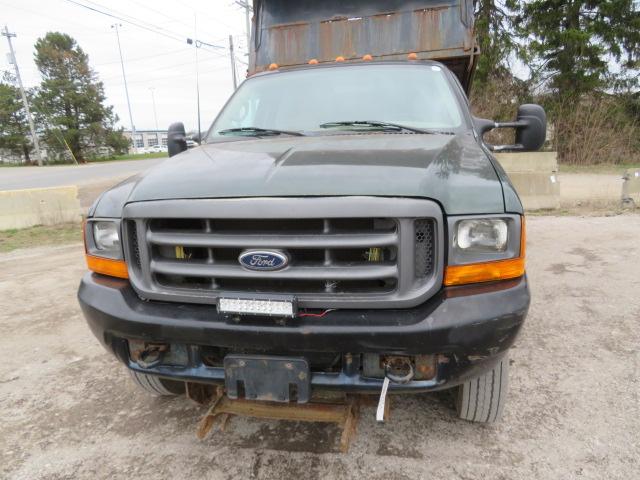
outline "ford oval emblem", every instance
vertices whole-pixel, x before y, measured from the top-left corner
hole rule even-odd
[[[244,267],[251,270],[262,271],[273,271],[285,268],[289,262],[287,255],[283,252],[278,251],[256,250],[249,250],[242,252],[238,259],[239,263]]]

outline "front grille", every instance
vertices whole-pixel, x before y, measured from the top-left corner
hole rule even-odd
[[[147,241],[150,246],[152,270],[157,280],[163,287],[292,294],[311,293],[389,292],[395,288],[397,276],[397,222],[393,219],[365,218],[347,219],[298,219],[265,221],[260,219],[235,219],[231,220],[199,219],[186,222],[182,219],[150,219],[147,224]],[[286,251],[290,265],[281,272],[249,272],[239,265],[238,258],[245,249],[266,247]]]
[[[329,215],[321,216],[323,199],[291,199],[290,210],[277,201],[272,212],[261,203],[262,218],[257,218],[250,207],[257,199],[245,199],[247,208],[230,218],[233,213],[223,208],[224,216],[200,216],[184,201],[184,217],[177,217],[171,208],[161,211],[154,207],[145,216],[125,217],[125,225],[131,281],[142,297],[153,299],[215,303],[218,297],[250,296],[254,294],[294,295],[301,307],[352,307],[368,305],[374,307],[399,306],[422,295],[436,284],[437,240],[437,216],[422,217],[404,216],[363,216],[362,208],[353,209],[358,215],[349,215],[351,201],[343,199],[344,205],[335,211],[335,199],[330,201]],[[274,250],[286,253],[289,263],[284,269],[273,271],[255,271],[246,269],[237,261],[242,252],[252,249]],[[310,204],[309,217],[295,214],[294,202]],[[132,213],[147,213],[139,204]],[[216,204],[224,207],[226,200],[217,200]],[[401,199],[389,199],[391,203],[408,201]],[[403,213],[398,204],[393,213]],[[371,197],[346,197],[370,199],[360,201],[371,202]],[[263,199],[270,203],[279,199]],[[194,200],[193,205],[199,205],[200,200]]]

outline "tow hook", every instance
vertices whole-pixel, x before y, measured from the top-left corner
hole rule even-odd
[[[386,378],[395,383],[404,384],[410,382],[414,376],[414,371],[412,363],[408,357],[392,357],[385,362],[384,369]]]
[[[386,414],[386,400],[388,389],[390,382],[401,384],[405,384],[411,381],[414,376],[414,371],[412,363],[408,357],[391,357],[386,360],[384,365],[385,377],[383,383],[376,414],[376,421],[380,423],[384,423]]]
[[[146,343],[141,349],[132,350],[131,357],[141,368],[151,368],[161,363],[163,360],[165,354],[170,347],[166,344],[150,344]]]

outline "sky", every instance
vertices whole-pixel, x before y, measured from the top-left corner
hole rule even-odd
[[[171,122],[183,121],[188,131],[197,127],[196,74],[196,47],[187,43],[186,38],[195,38],[202,42],[223,47],[219,49],[203,45],[197,50],[199,71],[201,116],[202,131],[206,130],[233,91],[231,64],[229,54],[229,35],[233,36],[236,53],[238,81],[243,80],[246,69],[246,38],[244,9],[230,0],[0,0],[0,27],[8,26],[10,32],[17,34],[12,40],[23,83],[27,89],[40,84],[40,76],[33,60],[35,41],[50,31],[64,32],[72,36],[89,57],[89,63],[105,86],[106,103],[113,106],[120,120],[118,125],[130,130],[129,117],[115,29],[110,26],[117,23],[119,31],[131,104],[133,122],[137,130],[151,130],[156,128],[151,88],[155,97],[158,127],[165,130]],[[0,74],[7,69],[13,73],[13,66],[8,61],[9,48],[5,36],[0,38]],[[122,19],[110,17],[83,7],[79,4],[111,14]],[[142,26],[136,26],[124,19]]]

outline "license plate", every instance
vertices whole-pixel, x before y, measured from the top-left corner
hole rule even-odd
[[[225,383],[228,398],[236,399],[242,396],[240,391],[244,389],[244,398],[250,400],[257,400],[279,402],[289,402],[294,391],[297,403],[305,403],[309,401],[310,389],[310,377],[309,366],[305,358],[296,357],[257,356],[232,354],[224,357]]]

